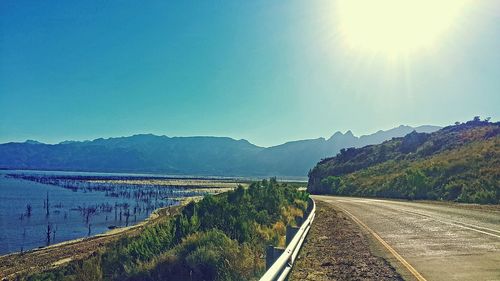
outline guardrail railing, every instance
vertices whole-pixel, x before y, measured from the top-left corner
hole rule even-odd
[[[287,227],[286,238],[286,248],[284,249],[276,248],[271,246],[267,249],[266,262],[267,270],[265,274],[261,277],[260,281],[278,281],[285,280],[290,272],[297,256],[308,233],[315,216],[316,205],[313,199],[309,198],[308,208],[306,213],[307,217],[298,228]]]

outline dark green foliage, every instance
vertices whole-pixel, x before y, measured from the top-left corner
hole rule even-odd
[[[339,188],[341,185],[341,178],[336,176],[329,176],[321,180],[320,189],[320,193],[326,193],[339,194],[340,192]]]
[[[245,245],[241,245],[236,241],[229,238],[221,230],[211,230],[207,232],[198,232],[187,237],[180,244],[170,251],[155,264],[153,268],[147,268],[128,279],[131,280],[140,280],[144,281],[151,280],[245,280],[254,276],[252,269],[252,255],[250,249]]]
[[[411,133],[403,137],[402,140],[400,147],[401,152],[406,154],[411,152],[415,152],[425,141],[427,141],[430,135],[425,133],[418,133],[414,131],[414,132]]]
[[[312,193],[414,199],[445,200],[478,203],[500,203],[500,124],[476,119],[465,123],[447,127],[431,134],[413,132],[402,138],[395,138],[379,145],[369,146],[363,148],[342,150],[336,157],[320,161],[309,174],[308,190]]]
[[[255,278],[262,273],[265,247],[269,244],[276,244],[280,241],[278,232],[274,227],[285,225],[290,219],[290,215],[294,218],[305,211],[308,194],[288,185],[277,183],[275,179],[253,183],[246,189],[240,186],[233,191],[214,196],[207,196],[199,202],[186,205],[179,214],[171,218],[166,217],[153,224],[148,225],[140,234],[132,237],[124,237],[102,249],[89,258],[72,262],[65,266],[24,278],[28,280],[184,280],[246,280]],[[267,232],[271,232],[275,235],[269,236]]]

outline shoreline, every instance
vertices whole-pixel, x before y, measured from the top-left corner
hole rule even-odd
[[[0,256],[0,260],[14,255],[26,255],[31,254],[37,251],[44,250],[48,250],[62,246],[76,243],[95,238],[105,237],[114,235],[118,235],[124,232],[145,226],[149,222],[159,218],[162,214],[159,212],[166,211],[166,216],[170,215],[168,211],[171,208],[181,207],[187,205],[189,202],[201,200],[204,196],[194,196],[192,197],[186,197],[178,199],[179,204],[173,205],[168,206],[156,209],[146,218],[132,225],[122,227],[118,227],[113,229],[109,229],[102,233],[98,233],[90,236],[78,238],[60,242],[46,246],[41,246],[26,251],[20,252],[20,251],[8,253]]]
[[[63,227],[65,232],[63,236],[59,235],[61,240],[51,242],[57,242],[47,245],[43,241],[33,240],[29,231],[28,238],[28,244],[21,244],[20,236],[9,236],[14,235],[19,227],[21,234],[24,226],[30,231],[35,227],[37,231],[46,231],[41,229],[38,209],[36,209],[36,220],[32,222],[25,222],[20,226],[13,224],[5,229],[5,242],[2,246],[3,251],[0,254],[0,258],[4,258],[10,256],[18,254],[27,254],[39,250],[49,249],[58,246],[95,237],[110,235],[122,232],[128,229],[143,225],[146,221],[154,219],[155,215],[161,212],[162,208],[181,205],[192,197],[204,196],[206,194],[216,194],[229,191],[241,184],[246,185],[248,184],[234,181],[214,180],[182,180],[178,179],[172,180],[160,180],[156,178],[150,178],[146,180],[124,180],[122,181],[101,179],[103,184],[110,183],[114,183],[114,186],[129,186],[141,188],[144,184],[145,190],[149,190],[151,183],[155,185],[161,190],[167,190],[166,193],[156,197],[162,201],[166,200],[164,204],[155,203],[151,205],[157,209],[152,208],[143,212],[143,214],[138,213],[137,219],[132,219],[127,227],[120,219],[120,223],[112,220],[108,221],[108,214],[99,214],[98,225],[92,225],[93,230],[90,236],[82,232],[80,228],[74,228],[78,225],[74,222],[79,219],[71,215],[67,217],[71,217],[71,221],[66,222],[66,215],[76,210],[71,198],[75,197],[79,204],[89,204],[107,202],[112,202],[107,199],[95,201],[91,201],[81,198],[77,195],[67,194],[67,187],[60,185],[42,182],[15,176],[9,177],[9,172],[4,174],[0,172],[0,177],[7,180],[5,184],[6,189],[0,195],[6,198],[19,198],[19,202],[25,201],[32,206],[32,202],[36,202],[35,208],[42,208],[40,198],[32,199],[34,198],[25,199],[19,190],[24,190],[15,187],[24,187],[24,181],[32,188],[38,187],[37,184],[63,191],[63,193],[53,193],[51,190],[51,208],[54,201],[60,205],[55,206],[57,213],[55,217],[56,221],[49,220],[51,224],[53,223]],[[17,208],[14,208],[6,214],[14,214],[7,217],[4,212],[4,217],[14,220],[19,208],[24,208],[27,205],[17,204]],[[169,195],[169,191],[172,187],[175,190],[173,194]],[[58,194],[63,194],[63,199],[57,199]],[[53,177],[65,177],[58,174],[54,174]],[[11,173],[21,175],[23,174],[11,171]],[[64,213],[64,222],[62,219],[62,213]],[[130,197],[123,200],[130,201]],[[104,222],[104,215],[106,215],[106,222]],[[71,223],[64,227],[63,224]],[[64,205],[65,209],[59,209]],[[45,194],[44,188],[41,192]],[[56,195],[54,200],[52,194]],[[113,197],[111,200],[117,201]],[[15,181],[10,182],[11,178]],[[72,231],[78,229],[78,232]],[[134,203],[129,203],[133,206]],[[149,214],[144,213],[148,211]]]
[[[11,280],[7,278],[15,278],[27,272],[32,273],[52,269],[70,262],[84,258],[99,250],[99,248],[126,235],[134,235],[143,228],[158,221],[160,219],[174,215],[177,210],[194,200],[200,200],[204,197],[191,197],[183,199],[178,205],[173,205],[157,209],[150,214],[147,218],[136,224],[126,227],[122,227],[91,236],[82,238],[74,239],[43,247],[36,248],[25,252],[15,252],[0,256],[0,280]],[[37,256],[43,256],[43,260],[37,259]],[[52,254],[57,257],[51,257]]]

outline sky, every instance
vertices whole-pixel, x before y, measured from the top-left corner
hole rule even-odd
[[[498,121],[500,110],[500,2],[496,0],[470,1],[453,10],[446,3],[406,14],[399,12],[388,17],[390,2],[368,9],[361,4],[351,7],[340,0],[322,1],[36,1],[2,0],[0,4],[0,143],[33,139],[49,143],[148,133],[171,136],[213,135],[245,139],[260,146],[270,146],[292,140],[332,136],[334,132],[352,130],[356,136],[402,125],[445,125],[468,120],[477,115]],[[384,23],[379,19],[394,19]],[[436,15],[426,15],[430,11]]]

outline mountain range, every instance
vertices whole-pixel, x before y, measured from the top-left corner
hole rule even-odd
[[[244,140],[237,140],[226,137],[208,137],[204,136],[188,137],[172,137],[143,134],[126,137],[101,138],[90,141],[66,141],[56,144],[45,144],[31,139],[23,143],[13,142],[0,144],[0,169],[58,170],[69,171],[116,172],[145,173],[157,173],[179,175],[263,177],[272,176],[305,178],[309,170],[321,159],[335,155],[343,148],[358,147],[379,143],[397,137],[401,137],[413,131],[430,133],[441,128],[436,126],[427,126],[412,127],[403,125],[392,129],[358,137],[353,135],[350,130],[345,133],[337,132],[327,139],[322,138],[293,141],[270,147],[261,147]]]

